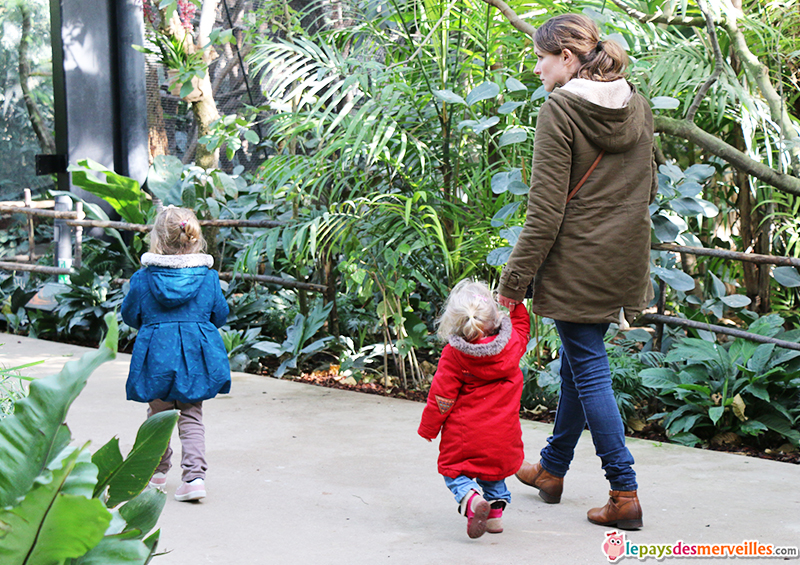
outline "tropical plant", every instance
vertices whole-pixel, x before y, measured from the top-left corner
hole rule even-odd
[[[69,407],[84,387],[89,376],[99,365],[115,356],[117,341],[116,320],[110,313],[106,318],[108,334],[98,350],[84,355],[80,360],[67,362],[59,374],[32,380],[28,397],[16,401],[14,413],[0,421],[0,555],[8,565],[31,563],[105,563],[146,564],[154,554],[160,531],[151,532],[165,503],[166,493],[155,489],[143,491],[165,450],[178,416],[177,411],[163,412],[148,419],[140,428],[132,451],[123,460],[116,437],[92,455],[84,446],[70,446],[70,433],[65,423]]]
[[[39,283],[31,280],[17,280],[13,273],[0,273],[0,297],[2,301],[0,308],[0,319],[6,323],[6,331],[16,334],[24,334],[32,329],[25,307],[28,302],[37,292]]]
[[[252,361],[263,355],[263,351],[258,351],[258,345],[267,342],[260,340],[261,328],[251,328],[246,330],[227,330],[221,329],[220,333],[227,352],[231,370],[236,371],[244,371]]]
[[[720,434],[730,432],[744,438],[763,438],[770,433],[784,438],[796,446],[800,445],[800,377],[800,351],[782,349],[773,344],[758,344],[738,338],[726,345],[695,338],[685,338],[677,343],[666,356],[664,366],[645,369],[639,373],[645,386],[657,389],[667,411],[651,416],[650,420],[661,420],[671,440],[689,445],[708,442]],[[774,314],[755,320],[747,329],[752,333],[794,342],[800,341],[800,330],[786,331],[782,329],[783,319]]]
[[[293,323],[287,330],[286,340],[279,344],[275,342],[265,341],[254,343],[252,347],[266,354],[281,358],[281,363],[275,373],[276,377],[281,378],[285,373],[287,369],[296,369],[298,364],[302,359],[323,349],[326,343],[332,339],[330,335],[308,343],[315,335],[325,322],[334,303],[323,304],[317,303],[307,316],[297,313]]]
[[[107,313],[116,311],[121,305],[124,295],[122,288],[118,286],[112,287],[110,274],[98,274],[92,267],[86,266],[71,274],[69,283],[65,287],[63,291],[56,295],[58,305],[54,311],[57,322],[57,330],[61,335],[94,342],[99,342],[102,336],[104,328],[104,319]]]
[[[23,369],[43,363],[45,361],[41,360],[9,368],[0,367],[0,419],[1,419],[13,413],[16,402],[23,398],[27,395],[27,389],[21,385],[23,380],[31,380],[31,378],[23,375],[18,372]]]

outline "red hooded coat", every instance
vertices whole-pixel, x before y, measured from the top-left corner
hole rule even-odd
[[[518,304],[512,312],[510,318],[503,318],[499,333],[493,341],[486,343],[470,343],[459,337],[452,337],[444,348],[431,387],[418,432],[423,438],[434,439],[442,429],[438,469],[440,474],[452,478],[462,475],[488,481],[502,480],[516,473],[522,464],[524,455],[519,414],[523,377],[518,363],[526,351],[530,329],[529,315],[524,305]]]

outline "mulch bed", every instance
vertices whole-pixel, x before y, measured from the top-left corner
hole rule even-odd
[[[427,402],[427,391],[419,390],[409,390],[398,387],[386,387],[378,382],[356,382],[339,374],[337,365],[332,365],[327,369],[320,369],[309,372],[303,372],[298,376],[290,376],[284,377],[295,381],[325,387],[403,399],[419,402]],[[778,451],[777,446],[772,449],[759,449],[751,446],[724,444],[699,448],[788,463],[800,465],[800,452],[791,452],[787,453]],[[664,431],[657,425],[650,424],[638,432],[631,432],[626,435],[631,437],[666,443],[670,443]],[[553,423],[554,417],[554,411],[535,412],[524,409],[519,415],[523,419],[547,423]],[[266,376],[271,376],[270,368],[266,367],[262,374]]]

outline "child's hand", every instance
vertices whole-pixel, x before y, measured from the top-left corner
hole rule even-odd
[[[432,440],[428,438],[424,438],[428,441],[427,442],[431,443],[432,441]]]

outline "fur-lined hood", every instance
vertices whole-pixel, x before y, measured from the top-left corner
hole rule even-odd
[[[211,268],[213,265],[213,256],[206,254],[164,255],[147,252],[142,255],[141,260],[142,266],[149,266],[162,267],[176,269],[198,267],[206,267]]]
[[[213,258],[206,254],[165,255],[146,253],[141,258],[141,262],[147,275],[148,285],[153,295],[160,304],[167,308],[174,308],[183,304],[194,298],[213,264]]]
[[[512,334],[512,324],[509,317],[505,316],[501,320],[499,332],[494,340],[490,342],[481,344],[468,342],[459,336],[452,336],[449,341],[450,345],[457,350],[467,355],[474,357],[490,357],[501,353],[508,343]]]

